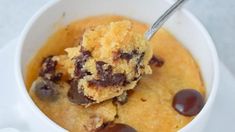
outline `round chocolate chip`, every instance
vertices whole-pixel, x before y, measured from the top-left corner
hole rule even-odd
[[[174,97],[172,105],[175,110],[181,114],[185,116],[194,116],[198,114],[200,112],[204,105],[204,100],[201,94],[197,91],[193,89],[185,89],[180,91],[179,91]]]
[[[49,80],[45,80],[45,79],[40,78],[36,80],[35,80],[32,86],[32,88],[35,92],[35,94],[40,100],[47,101],[55,101],[58,97],[59,92],[58,91],[59,86],[53,82]]]
[[[87,105],[93,103],[94,101],[85,96],[82,90],[78,88],[78,81],[76,80],[72,80],[70,84],[71,87],[70,88],[67,95],[70,101],[73,103],[81,105]]]
[[[95,132],[137,132],[134,128],[126,124],[116,123],[113,123],[109,124],[106,126],[102,128],[100,128]]]

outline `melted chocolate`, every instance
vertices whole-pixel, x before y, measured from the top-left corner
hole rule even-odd
[[[75,69],[74,74],[76,77],[76,78],[80,79],[87,75],[90,75],[91,73],[87,71],[82,70],[83,66],[91,55],[92,54],[88,51],[84,51],[82,50],[81,52],[82,54],[76,58],[75,57],[75,62],[74,66],[75,64]]]
[[[57,61],[52,60],[53,56],[49,56],[43,59],[45,60],[42,61],[42,65],[39,75],[43,77],[44,76],[46,75],[44,74],[49,74],[50,73],[51,74],[55,72],[56,64],[57,66]]]
[[[106,63],[102,61],[98,61],[97,60],[96,65],[97,72],[99,79],[97,79],[89,81],[89,85],[95,85],[103,87],[114,86],[123,86],[127,84],[126,77],[126,75],[122,73],[116,73],[114,74],[112,73],[113,69],[111,65],[108,65],[106,69],[105,70],[103,66],[108,63]]]
[[[114,56],[114,60],[123,59],[127,61],[128,62],[132,59],[134,54],[132,52],[130,53],[125,53],[121,51],[119,51],[115,53]]]
[[[116,85],[125,86],[127,82],[126,81],[126,75],[122,73],[115,73],[117,74],[113,74],[110,80],[111,82],[110,81],[111,85]]]
[[[180,91],[174,96],[174,97],[172,105],[175,110],[181,114],[185,116],[194,116],[198,114],[200,112],[204,105],[204,100],[202,96],[198,91],[191,89],[185,89]]]
[[[153,65],[157,67],[162,67],[164,65],[164,61],[160,58],[155,56],[153,56],[149,62],[150,65]]]
[[[137,132],[134,128],[126,124],[116,123],[109,123],[111,124],[107,124],[107,125],[102,127],[102,128],[97,129],[96,132]]]
[[[81,105],[86,105],[94,102],[94,101],[85,96],[82,90],[78,88],[78,82],[77,80],[73,80],[70,82],[70,86],[71,86],[69,90],[67,95],[70,101],[73,103]]]
[[[42,78],[38,79],[34,81],[33,89],[35,90],[35,94],[40,100],[47,101],[55,101],[57,99],[59,92],[58,94],[58,90],[59,86],[53,82],[49,80],[46,80]]]
[[[53,57],[54,56],[49,56],[45,58],[44,59],[42,63],[41,70],[40,68],[39,76],[43,78],[51,81],[56,82],[60,81],[63,75],[62,73],[56,73],[56,69],[57,61],[56,61],[52,59]]]
[[[112,71],[113,69],[111,65],[107,65],[109,66],[105,69],[104,70],[103,66],[108,63],[106,63],[102,61],[97,61],[96,63],[96,67],[98,76],[100,79],[100,80],[104,81],[108,80],[107,81],[111,78],[112,74]]]
[[[51,76],[50,80],[54,82],[56,82],[60,81],[63,75],[63,73],[55,73]]]
[[[129,53],[121,53],[120,56],[121,59],[124,59],[128,61],[129,62],[131,58],[132,60],[133,56],[133,55]]]

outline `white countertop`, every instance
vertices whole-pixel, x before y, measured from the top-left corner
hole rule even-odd
[[[235,39],[235,0],[189,0],[186,6],[187,9],[191,11],[194,15],[198,17],[205,26],[211,35],[215,42],[221,61],[225,63],[225,64],[232,72],[235,75],[235,43],[232,39]],[[0,48],[9,41],[14,38],[17,37],[27,21],[40,7],[49,0],[0,0]]]

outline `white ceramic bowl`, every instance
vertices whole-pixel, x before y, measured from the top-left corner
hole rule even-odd
[[[49,3],[39,10],[28,23],[21,35],[17,50],[15,70],[16,76],[20,90],[20,95],[22,95],[22,105],[24,105],[24,120],[27,125],[26,129],[32,131],[40,131],[44,130],[49,131],[65,131],[65,130],[52,121],[40,111],[38,107],[34,103],[28,94],[24,82],[24,75],[26,70],[26,66],[32,57],[45,42],[52,33],[56,31],[55,25],[65,25],[75,20],[82,19],[89,16],[94,16],[108,14],[112,14],[126,16],[149,24],[150,25],[173,3],[162,0],[127,0],[123,1],[119,0],[56,0]],[[180,10],[173,16],[172,16],[164,26],[167,29],[190,51],[200,66],[203,79],[205,83],[207,92],[207,100],[205,105],[201,112],[187,125],[180,130],[183,132],[198,132],[202,130],[209,116],[216,94],[218,83],[219,72],[218,67],[218,59],[214,44],[210,36],[198,20],[186,10]],[[65,12],[65,17],[62,17]]]

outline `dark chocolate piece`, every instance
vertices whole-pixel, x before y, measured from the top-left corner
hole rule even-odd
[[[116,73],[114,74],[113,74],[110,80],[110,84],[113,85],[125,86],[126,84],[126,75],[122,73]]]
[[[49,56],[43,59],[45,60],[42,61],[42,65],[39,75],[43,77],[46,75],[44,74],[51,74],[55,72],[56,64],[57,66],[57,61],[52,60],[53,56],[49,55],[51,56]]]
[[[56,82],[60,81],[63,75],[63,73],[56,73],[52,75],[50,79],[51,81]]]
[[[121,60],[122,59],[128,60],[126,61],[129,62],[131,58],[132,60],[133,56],[133,55],[129,53],[121,53],[120,56]]]
[[[71,79],[70,86],[71,86],[69,90],[67,95],[70,101],[73,103],[81,105],[86,105],[90,104],[94,102],[93,100],[85,96],[82,90],[83,89],[78,88],[78,81],[74,79],[72,81]]]
[[[95,131],[98,132],[137,132],[137,130],[136,130],[132,127],[126,124],[116,123],[110,123],[106,125],[101,128],[99,128]]]
[[[164,61],[159,57],[155,56],[153,56],[149,62],[150,65],[153,65],[157,67],[162,67],[164,65]]]
[[[174,97],[172,105],[175,110],[181,114],[185,116],[194,116],[198,114],[200,112],[204,105],[204,100],[201,94],[197,91],[193,89],[185,89],[180,91],[179,91]]]
[[[139,71],[139,69],[144,68],[142,64],[141,63],[142,59],[143,60],[145,53],[144,52],[140,54],[137,60],[137,63],[135,69],[136,73],[140,72]]]
[[[124,86],[129,83],[126,81],[126,77],[125,74],[119,73],[117,73],[112,75],[109,77],[105,77],[101,79],[95,80],[93,80],[89,81],[89,85],[95,85],[103,87],[114,86]]]
[[[113,74],[112,71],[112,66],[110,65],[109,64],[105,70],[104,65],[106,64],[108,64],[102,61],[98,61],[97,60],[96,65],[97,72],[99,79],[89,81],[89,85],[95,85],[103,87],[114,86],[123,86],[127,84],[126,77],[126,75],[122,73],[117,73]]]
[[[133,55],[138,55],[139,54],[137,50],[135,48],[132,52]]]
[[[99,80],[105,81],[110,79],[112,75],[112,71],[113,69],[111,65],[107,65],[109,66],[105,69],[104,70],[103,66],[108,63],[106,63],[102,61],[98,61],[96,62],[96,66],[98,77],[101,79]]]
[[[43,59],[45,60],[42,61],[42,65],[39,73],[39,76],[43,78],[51,81],[56,82],[60,81],[63,75],[62,73],[56,73],[56,71],[57,61],[56,61],[52,59],[53,57],[54,56],[49,56]]]
[[[83,67],[88,59],[91,55],[92,54],[88,51],[85,51],[81,50],[82,54],[83,55],[81,55],[76,58],[75,57],[75,62],[74,66],[75,64],[75,69],[74,74],[76,77],[76,78],[80,79],[87,75],[90,75],[91,73],[87,71],[82,70]]]
[[[89,83],[89,86],[97,86],[106,87],[110,86],[108,81],[98,80],[91,80],[87,83]]]
[[[59,92],[58,91],[59,86],[53,82],[52,81],[41,78],[40,78],[36,80],[35,80],[33,84],[33,88],[32,88],[35,92],[35,94],[40,100],[45,101],[55,101],[58,97]]]
[[[131,61],[129,60],[133,58],[133,53],[125,53],[119,50],[118,52],[114,52],[114,55],[113,60],[115,61],[119,59],[123,59],[127,61],[127,62]]]

